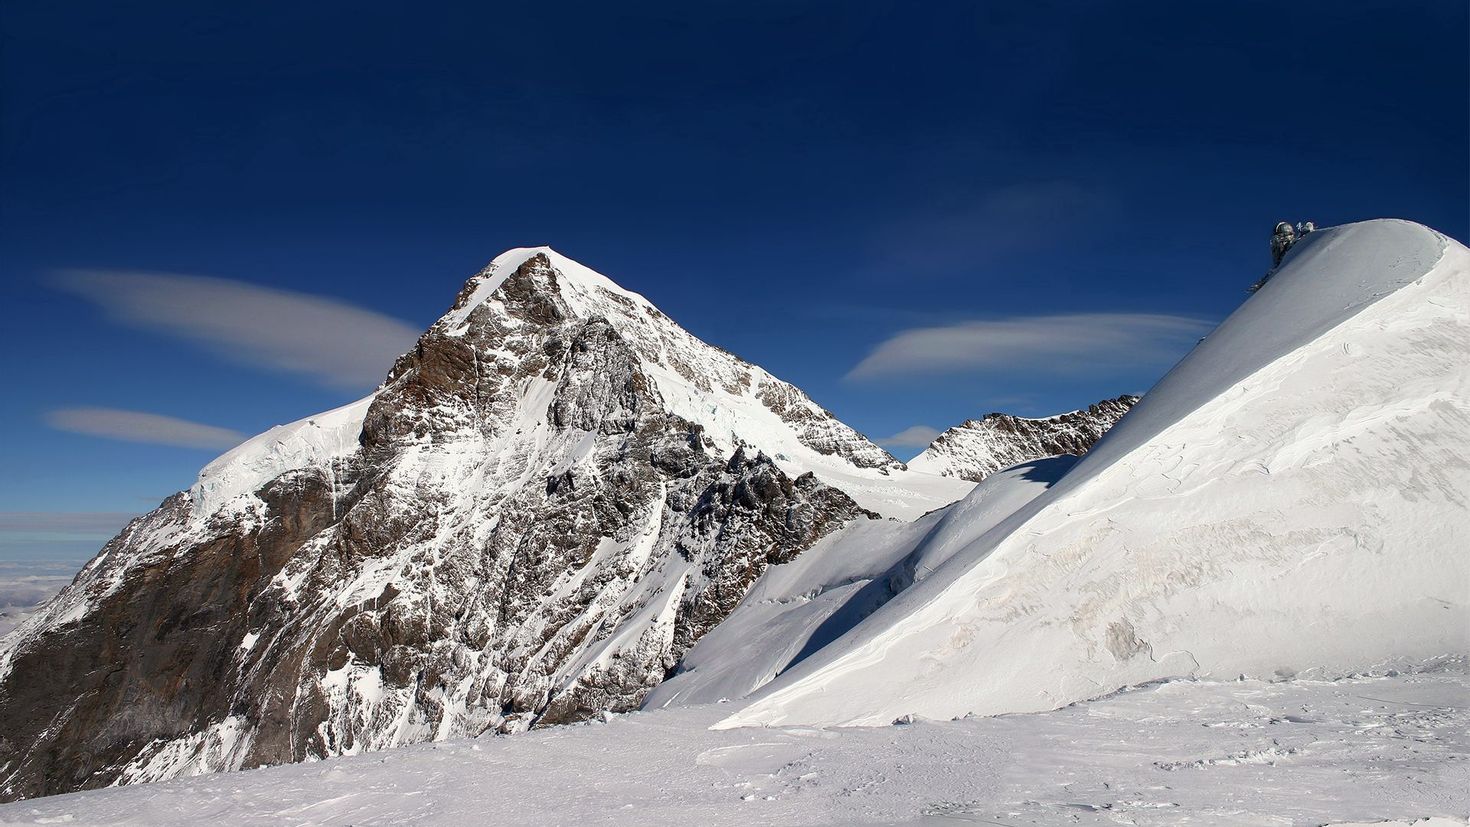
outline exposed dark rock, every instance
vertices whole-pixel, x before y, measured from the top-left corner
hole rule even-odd
[[[5,800],[178,775],[272,764],[430,739],[574,720],[634,707],[693,643],[732,609],[767,566],[790,559],[848,520],[875,516],[809,473],[794,478],[758,449],[720,450],[704,425],[674,413],[649,371],[695,375],[712,388],[751,393],[756,369],[703,344],[622,294],[581,283],[570,288],[546,254],[520,262],[488,300],[479,290],[489,271],[461,290],[454,309],[401,357],[338,451],[313,448],[298,459],[278,459],[270,447],[236,474],[275,462],[288,464],[252,489],[222,496],[203,484],[127,526],[53,603],[0,647],[0,776]],[[793,389],[763,377],[762,399],[807,443],[861,468],[902,467]]]
[[[910,461],[909,468],[979,482],[994,472],[1026,461],[1065,454],[1084,455],[1140,398],[1126,395],[1092,404],[1087,408],[1047,418],[1023,418],[1001,413],[992,413],[945,431],[919,456]]]

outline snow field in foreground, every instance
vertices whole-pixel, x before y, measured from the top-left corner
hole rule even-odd
[[[1313,825],[1455,817],[1470,812],[1470,677],[1462,658],[1406,675],[1321,682],[1178,682],[1146,686],[1052,712],[871,728],[780,727],[709,730],[727,707],[720,705],[636,713],[597,723],[540,730],[512,736],[442,742],[319,762],[57,796],[0,806],[0,823],[193,825],[202,823],[327,825],[498,824],[803,825],[881,823],[1044,825]]]

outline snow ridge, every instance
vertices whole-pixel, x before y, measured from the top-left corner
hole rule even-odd
[[[1470,372],[1470,250],[1409,221],[1373,221],[1315,232],[1292,250],[1278,274],[1185,358],[1063,478],[849,631],[779,677],[721,726],[788,724],[885,724],[907,714],[940,717],[1049,709],[1146,681],[1179,676],[1336,676],[1470,650],[1470,559],[1463,554],[1470,537]]]

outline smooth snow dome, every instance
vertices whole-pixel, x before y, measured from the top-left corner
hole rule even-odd
[[[1184,359],[1066,477],[839,638],[778,678],[720,727],[759,724],[886,724],[906,714],[941,718],[1050,709],[1142,682],[1178,676],[1283,678],[1298,675],[1341,675],[1470,650],[1470,503],[1470,250],[1416,223],[1383,220],[1317,231],[1291,251],[1278,274]]]

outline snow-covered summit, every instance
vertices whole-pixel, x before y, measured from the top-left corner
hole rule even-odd
[[[888,515],[910,517],[952,501],[966,491],[966,487],[907,474],[905,466],[871,441],[849,428],[799,390],[762,369],[693,336],[641,296],[547,247],[516,249],[500,255],[467,285],[452,311],[438,324],[455,336],[476,313],[502,313],[506,281],[520,272],[531,290],[556,294],[578,317],[607,319],[634,349],[670,410],[702,426],[718,452],[727,454],[743,444],[762,450],[794,474],[809,471],[849,492],[864,506]]]
[[[468,281],[447,318],[451,323],[462,324],[473,310],[491,298],[507,279],[533,258],[542,257],[558,276],[556,284],[561,295],[583,315],[604,313],[607,309],[603,295],[614,296],[645,309],[654,307],[643,295],[625,289],[608,277],[557,252],[548,246],[511,248],[499,255]]]
[[[476,319],[508,333],[527,325],[550,324],[562,318],[605,319],[633,350],[670,411],[701,426],[712,450],[726,456],[742,445],[763,451],[791,474],[811,472],[846,491],[865,507],[891,517],[913,517],[953,501],[969,490],[966,481],[924,472],[910,473],[905,465],[810,399],[803,391],[762,369],[693,336],[639,294],[625,289],[609,278],[546,247],[515,248],[500,255],[465,284],[451,309],[425,335],[464,336]],[[352,453],[375,394],[344,407],[278,427],[245,442],[208,464],[190,491],[196,515],[204,518],[289,470],[330,465]],[[529,303],[542,306],[526,318],[511,308]]]
[[[353,403],[288,424],[277,426],[244,442],[207,464],[190,493],[197,515],[209,516],[227,503],[249,493],[284,472],[295,469],[328,465],[355,452],[366,410],[378,394],[374,393]],[[626,290],[608,278],[544,246],[511,249],[499,255],[465,284],[450,311],[434,326],[463,335],[469,314],[492,297],[525,262],[539,255],[552,263],[559,277],[556,283],[560,297],[584,315],[608,315],[609,302],[598,298],[604,294],[648,311],[653,307],[643,296]]]
[[[1278,274],[1188,355],[1063,478],[838,639],[778,678],[724,725],[802,723],[879,724],[909,713],[936,718],[1045,709],[1166,677],[1340,675],[1470,649],[1470,370],[1470,250],[1417,223],[1382,220],[1316,231],[1291,250]]]

